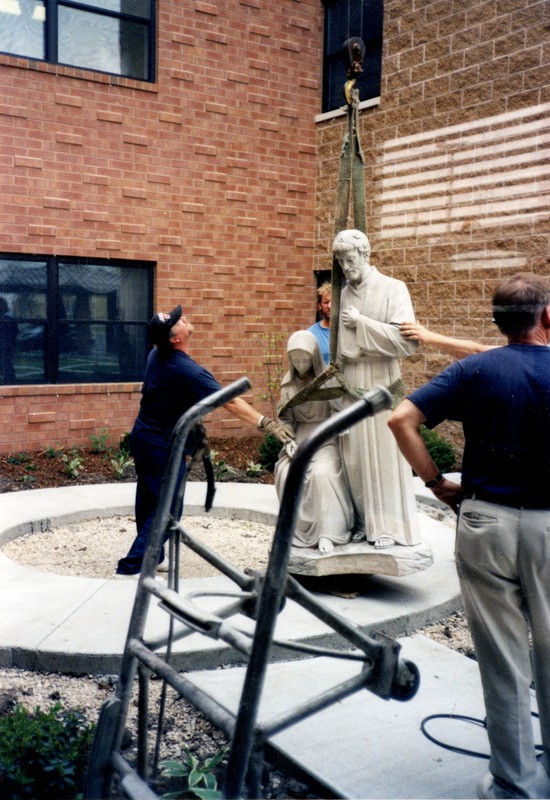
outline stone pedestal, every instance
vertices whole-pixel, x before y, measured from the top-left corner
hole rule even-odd
[[[319,577],[331,575],[356,574],[373,574],[400,577],[413,574],[426,569],[433,564],[433,556],[430,544],[423,542],[414,546],[396,545],[390,548],[379,549],[365,542],[359,542],[336,547],[329,555],[322,555],[317,548],[302,548],[292,547],[287,571],[292,574]]]

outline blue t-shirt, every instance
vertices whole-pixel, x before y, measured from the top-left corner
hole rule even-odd
[[[186,353],[174,350],[163,356],[156,347],[148,355],[139,413],[136,423],[141,432],[145,430],[158,435],[167,442],[178,419],[196,403],[220,389],[220,385],[210,372],[196,362]]]
[[[308,329],[316,338],[319,344],[325,363],[329,364],[330,360],[330,328],[325,328],[321,326],[320,322],[318,322],[308,328]]]
[[[445,419],[462,421],[465,443],[462,469],[462,482],[468,490],[495,495],[493,502],[535,508],[550,508],[550,349],[544,346],[515,344],[494,349],[456,362],[427,384],[410,394],[408,399],[416,405],[425,416],[429,427],[434,427]]]

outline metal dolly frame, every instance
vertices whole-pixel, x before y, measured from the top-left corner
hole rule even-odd
[[[416,665],[399,657],[400,644],[380,633],[369,636],[323,604],[287,573],[288,559],[307,466],[315,452],[331,438],[390,405],[392,397],[386,389],[377,387],[347,409],[324,421],[307,440],[300,444],[290,464],[266,572],[240,571],[185,530],[171,513],[182,501],[186,482],[178,488],[178,474],[186,440],[191,430],[205,415],[251,388],[248,379],[242,378],[196,404],[181,417],[174,429],[165,476],[138,583],[116,690],[101,708],[89,764],[86,800],[103,800],[111,796],[113,778],[118,776],[123,793],[132,800],[157,800],[158,796],[148,784],[148,685],[150,673],[155,673],[164,680],[155,756],[155,770],[159,752],[166,684],[183,696],[231,739],[223,793],[224,798],[261,797],[261,775],[264,758],[274,753],[268,738],[363,688],[385,699],[408,700],[415,695],[420,681]],[[358,660],[358,674],[277,717],[258,724],[258,708],[273,645],[293,653]],[[238,710],[235,716],[170,664],[172,642],[197,632],[226,643],[248,664]],[[330,649],[274,639],[275,623],[288,597],[340,634],[349,649]],[[237,585],[239,592],[179,594],[179,566],[181,543],[204,558]],[[121,754],[122,739],[137,671],[139,678],[138,721],[138,755],[135,769]],[[160,607],[169,615],[168,635],[145,642],[144,631],[151,597],[158,597]],[[154,578],[165,536],[170,535],[168,585]],[[221,596],[229,601],[214,613],[200,608],[196,601],[202,596]],[[247,633],[228,620],[241,613],[256,621],[254,634]]]

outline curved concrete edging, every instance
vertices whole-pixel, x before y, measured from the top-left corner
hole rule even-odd
[[[17,564],[0,552],[0,666],[69,673],[118,673],[136,588],[136,582],[53,575]],[[447,527],[421,514],[422,535],[430,540],[434,555],[434,565],[424,572],[401,578],[377,576],[364,577],[358,597],[323,594],[323,602],[367,631],[378,629],[392,636],[405,635],[420,626],[437,620],[462,606],[454,564],[454,533]],[[0,546],[19,535],[42,530],[53,523],[67,523],[98,516],[132,513],[135,484],[101,484],[97,485],[21,491],[0,496]],[[223,483],[218,485],[212,515],[276,523],[279,505],[272,485]],[[326,644],[337,644],[337,634],[291,602],[287,602],[278,622],[276,637]],[[187,669],[212,668],[228,662],[226,647],[194,633],[174,645],[174,663]],[[190,482],[186,488],[186,514],[202,514],[206,484]],[[185,580],[184,590],[212,591],[235,586],[224,577]],[[165,633],[166,615],[152,604],[145,637]],[[433,496],[417,481],[417,497],[433,503]]]

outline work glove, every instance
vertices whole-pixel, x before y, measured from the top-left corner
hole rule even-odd
[[[294,439],[295,435],[293,428],[288,424],[270,419],[269,417],[263,416],[258,423],[258,429],[261,430],[265,433],[274,435],[283,445]]]

